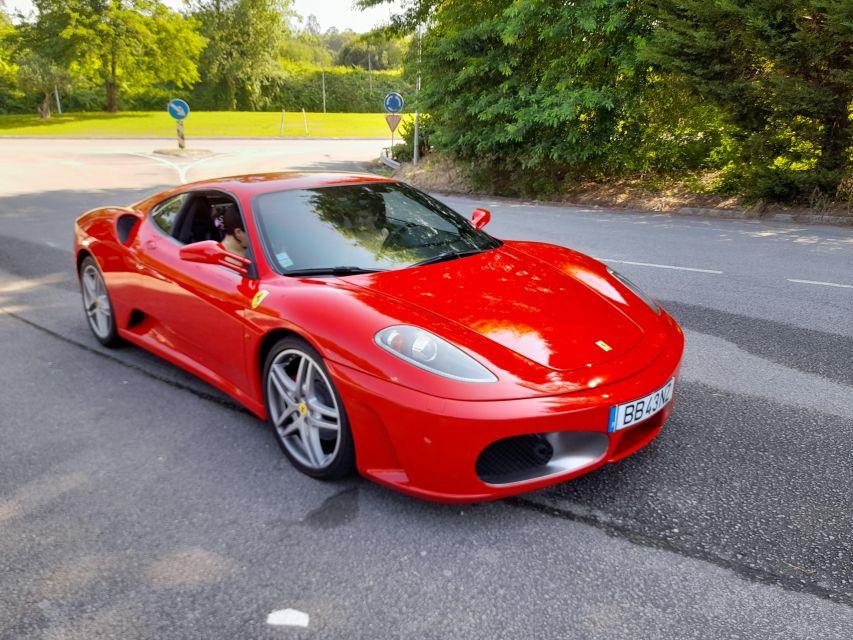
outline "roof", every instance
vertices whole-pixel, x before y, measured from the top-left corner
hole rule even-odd
[[[286,172],[254,174],[225,177],[199,181],[185,185],[181,190],[204,188],[220,188],[244,195],[253,195],[276,191],[295,189],[308,189],[336,185],[387,182],[393,182],[393,179],[366,173],[322,171],[290,171]]]

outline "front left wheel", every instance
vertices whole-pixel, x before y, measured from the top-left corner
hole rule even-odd
[[[90,256],[84,259],[81,264],[79,274],[83,304],[89,326],[98,341],[106,347],[115,347],[120,343],[111,301],[102,273],[95,260]]]
[[[319,479],[330,480],[347,476],[355,470],[355,449],[347,415],[337,390],[319,353],[304,340],[290,336],[279,341],[269,353],[264,369],[264,381],[267,411],[278,441],[285,454],[294,466],[305,474]]]

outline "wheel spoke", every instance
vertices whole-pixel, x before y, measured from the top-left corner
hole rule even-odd
[[[299,363],[296,375],[294,380],[295,384],[295,391],[297,399],[304,394],[304,388],[306,377],[309,373],[311,366],[310,362],[307,358],[302,357]]]
[[[104,336],[108,331],[108,322],[106,317],[101,309],[97,309],[95,315],[96,321],[100,335]]]
[[[306,419],[312,427],[316,429],[337,432],[341,429],[337,421],[325,421],[316,417],[311,416],[307,416]]]
[[[91,299],[96,297],[96,292],[95,275],[91,271],[87,271],[84,275],[84,279],[83,279],[85,291]]]
[[[306,403],[309,409],[312,413],[319,414],[324,418],[332,419],[337,421],[338,417],[338,413],[335,408],[327,406],[321,403],[316,396],[307,399]]]
[[[307,420],[302,420],[302,425],[300,428],[300,438],[306,453],[314,466],[319,467],[323,465],[325,455],[322,449],[318,430],[312,427]]]
[[[291,404],[294,404],[292,394],[291,395],[292,390],[288,385],[288,383],[293,383],[289,379],[281,366],[274,363],[271,368],[270,375],[271,380],[277,391],[280,396],[285,399]]]
[[[279,430],[282,437],[286,437],[294,434],[301,431],[303,419],[304,418],[298,417],[291,422],[288,426],[284,428]],[[291,412],[286,415],[290,415],[293,413]]]
[[[293,417],[294,413],[298,413],[298,406],[290,405],[285,405],[281,411],[277,419],[274,419],[275,425],[277,427],[281,427],[284,422],[288,418]],[[294,420],[291,424],[286,427],[286,430],[290,430],[294,423],[299,420]],[[282,435],[289,435],[286,433],[282,433]]]

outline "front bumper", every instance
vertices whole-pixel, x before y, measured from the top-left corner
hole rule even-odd
[[[362,475],[381,484],[421,498],[443,502],[476,502],[504,497],[565,481],[630,455],[652,441],[672,412],[674,399],[658,414],[625,430],[608,433],[609,407],[639,398],[659,388],[678,375],[684,342],[675,339],[661,356],[642,372],[613,384],[570,394],[500,401],[464,401],[444,399],[418,392],[336,363],[328,363],[345,404],[356,445],[357,466]],[[514,472],[499,477],[483,474],[482,454],[500,440],[545,433],[554,454],[553,462],[526,474]]]

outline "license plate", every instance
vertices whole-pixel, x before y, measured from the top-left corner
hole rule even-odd
[[[671,379],[668,383],[658,390],[646,396],[630,402],[611,407],[608,431],[613,432],[627,428],[651,417],[659,412],[671,401],[674,387],[674,379]]]

